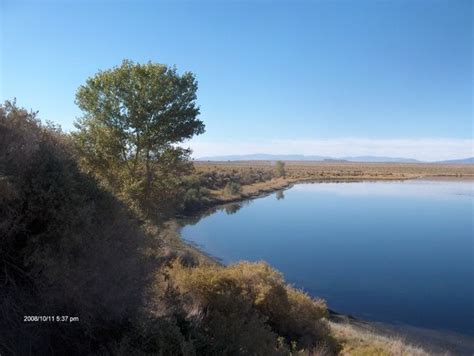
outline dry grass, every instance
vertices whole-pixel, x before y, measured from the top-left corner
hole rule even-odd
[[[174,261],[166,270],[165,279],[162,273],[158,273],[155,292],[157,301],[165,299],[167,295],[172,296],[172,303],[181,305],[184,318],[200,327],[201,334],[195,336],[205,342],[197,354],[248,355],[288,355],[299,351],[303,354],[313,355],[312,350],[325,350],[326,355],[335,355],[341,348],[330,333],[330,328],[326,319],[328,314],[326,303],[322,300],[312,298],[302,291],[294,288],[286,283],[282,274],[263,262],[252,263],[243,261],[226,267],[214,265],[187,267],[182,265],[182,261]],[[161,307],[154,312],[159,315]]]
[[[338,323],[330,322],[331,331],[338,341],[343,345],[343,349],[340,355],[363,356],[424,356],[429,354],[421,348],[411,345],[406,344],[403,340],[399,338],[380,335],[373,331],[346,323]]]
[[[285,167],[287,180],[300,180],[309,179],[318,180],[337,179],[384,180],[418,178],[426,177],[435,178],[474,179],[474,165],[451,165],[429,164],[395,163],[370,163],[348,162],[315,162],[287,161]],[[274,162],[266,161],[243,161],[221,162],[204,162],[196,161],[194,164],[198,172],[220,171],[225,172],[233,171],[243,175],[250,171],[260,170],[264,171],[275,172],[275,166]]]

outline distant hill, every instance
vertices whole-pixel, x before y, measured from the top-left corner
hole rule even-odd
[[[286,155],[268,154],[256,153],[258,154],[238,155],[228,155],[203,157],[196,159],[199,161],[258,161],[256,160],[265,161],[275,161],[279,160],[286,161],[310,161],[333,162],[357,162],[380,163],[427,163],[414,159],[399,157],[371,156],[359,156],[335,157],[312,155],[300,155],[298,154]],[[429,163],[444,164],[474,164],[474,157],[470,157],[464,159],[448,160],[433,162]]]
[[[415,159],[396,157],[373,156],[372,156],[357,156],[353,157],[346,157],[340,158],[347,161],[356,162],[377,162],[381,163],[386,162],[391,163],[389,162],[398,163],[419,163],[421,162]]]
[[[295,161],[314,161],[337,162],[385,162],[408,163],[417,163],[417,160],[413,159],[394,157],[368,156],[340,157],[337,158],[326,156],[308,155],[310,156],[296,154],[292,155],[283,155],[263,154],[257,153],[259,154],[239,155],[214,156],[197,158],[200,161],[250,161],[257,160],[274,161],[278,160]]]
[[[474,164],[474,157],[469,157],[469,158],[453,160],[448,160],[436,162],[436,163],[441,164]]]
[[[322,161],[326,159],[330,159],[332,157],[320,156],[309,156],[294,154],[296,155],[282,155],[264,154],[256,153],[258,154],[238,155],[214,156],[197,158],[197,160],[202,161],[247,161],[258,160],[273,161],[277,160],[298,161]]]

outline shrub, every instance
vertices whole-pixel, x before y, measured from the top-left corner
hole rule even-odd
[[[235,195],[239,194],[242,190],[241,186],[239,183],[232,181],[231,181],[227,183],[225,187],[225,192],[231,195]]]
[[[168,271],[170,283],[177,292],[183,309],[186,313],[185,318],[200,325],[200,337],[205,345],[214,345],[205,352],[232,353],[233,350],[244,350],[249,353],[264,354],[284,353],[291,348],[311,350],[324,348],[330,352],[337,352],[338,346],[329,334],[329,328],[325,319],[327,311],[324,301],[311,299],[308,295],[285,284],[282,275],[263,262],[257,263],[242,262],[226,268],[218,266],[202,266],[191,268],[184,267],[176,261]],[[280,340],[284,340],[283,346]]]
[[[185,192],[182,198],[182,205],[181,212],[186,213],[192,213],[197,211],[205,207],[210,205],[211,201],[211,197],[210,193],[208,189],[204,187],[206,179],[207,178],[195,175],[191,175],[183,179],[183,184]]]
[[[17,107],[15,103],[7,102],[0,109],[0,285],[0,331],[0,348],[12,354],[45,354],[54,350],[57,354],[90,353],[95,342],[89,335],[104,335],[101,342],[105,344],[111,339],[107,335],[114,335],[137,313],[142,296],[148,265],[141,252],[148,242],[138,223],[117,199],[97,185],[96,181],[79,170],[67,136],[54,127],[42,125],[33,113]],[[78,316],[81,322],[73,326],[59,327],[53,323],[42,323],[36,327],[23,322],[23,315],[63,315]]]

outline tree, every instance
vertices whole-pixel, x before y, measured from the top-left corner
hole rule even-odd
[[[282,161],[277,161],[276,164],[276,171],[279,177],[284,177],[286,174],[285,167],[285,163]]]
[[[190,166],[185,164],[190,152],[188,149],[176,148],[176,144],[204,132],[204,123],[197,118],[199,111],[196,101],[197,81],[192,73],[178,74],[176,68],[154,63],[139,64],[125,59],[121,65],[105,71],[100,71],[79,88],[76,94],[76,103],[84,114],[75,124],[77,131],[73,134],[84,167],[97,176],[114,191],[122,194],[143,206],[156,208],[156,193],[161,189],[160,184],[170,184],[178,188],[176,178]]]

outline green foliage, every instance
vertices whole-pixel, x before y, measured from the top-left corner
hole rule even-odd
[[[235,195],[239,194],[242,190],[240,183],[232,181],[230,182],[228,182],[225,187],[225,191],[226,193],[231,195]]]
[[[182,200],[182,204],[181,211],[185,213],[192,213],[200,210],[207,206],[211,206],[211,200],[209,190],[205,188],[201,177],[195,175],[191,175],[184,178],[182,184],[184,188],[185,192]]]
[[[186,312],[185,319],[197,326],[194,337],[201,341],[197,345],[203,345],[200,351],[205,354],[286,354],[290,350],[324,350],[328,353],[337,352],[339,347],[329,334],[329,328],[325,320],[327,309],[324,301],[311,299],[308,295],[285,284],[282,275],[263,262],[259,263],[242,262],[226,268],[217,266],[202,266],[191,268],[184,267],[176,261],[168,271],[168,279],[177,292],[176,298]]]
[[[112,191],[129,199],[149,214],[165,211],[176,207],[178,196],[185,193],[179,190],[181,176],[189,174],[191,167],[186,162],[190,152],[174,145],[204,132],[204,123],[197,119],[199,109],[196,104],[197,83],[193,74],[188,72],[180,75],[175,68],[153,63],[139,64],[124,59],[121,65],[109,70],[99,72],[78,89],[75,101],[84,113],[83,117],[76,122],[77,132],[73,133],[82,164],[87,170],[101,179]]]
[[[285,162],[281,161],[277,161],[275,165],[275,168],[278,176],[280,177],[284,177],[286,175],[285,166]]]
[[[223,189],[228,182],[237,182],[243,185],[247,185],[255,183],[264,182],[270,180],[274,177],[274,171],[270,169],[262,168],[253,169],[252,167],[248,168],[243,168],[238,170],[232,169],[232,170],[224,166],[214,166],[211,170],[207,169],[203,171],[199,171],[198,174],[202,177],[201,182],[202,185],[210,189]]]

